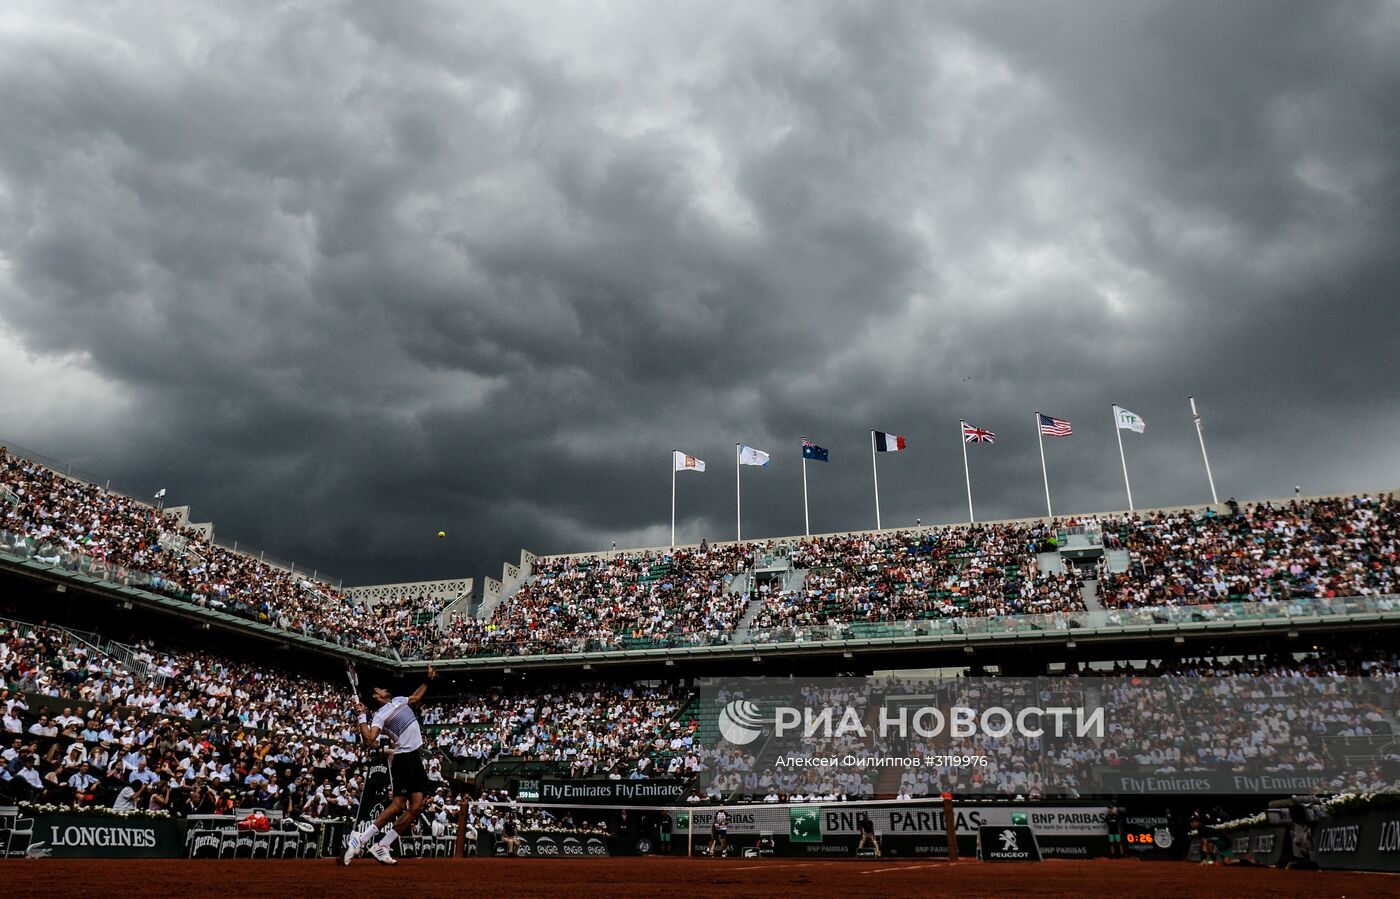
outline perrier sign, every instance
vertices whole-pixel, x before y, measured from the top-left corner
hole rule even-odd
[[[798,806],[789,808],[790,816],[790,830],[789,837],[791,842],[800,843],[821,842],[820,808],[815,806]]]

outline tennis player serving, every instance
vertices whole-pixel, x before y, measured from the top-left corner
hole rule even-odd
[[[381,734],[388,738],[391,755],[390,772],[392,801],[366,830],[351,836],[341,863],[347,865],[378,836],[378,841],[369,846],[369,854],[382,865],[397,864],[390,849],[400,835],[407,832],[424,807],[425,796],[431,789],[421,757],[422,736],[415,710],[428,690],[426,681],[409,696],[394,696],[384,687],[374,687],[372,694],[379,707],[370,720],[362,704],[356,707],[361,736],[367,745],[374,745]],[[437,675],[431,665],[427,670],[427,681],[432,681]]]

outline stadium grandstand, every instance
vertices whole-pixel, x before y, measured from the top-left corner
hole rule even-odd
[[[264,632],[387,661],[606,655],[665,650],[667,658],[748,652],[756,644],[801,651],[825,643],[901,641],[970,643],[981,637],[1104,637],[1133,628],[1225,622],[1266,627],[1302,617],[1341,626],[1385,619],[1394,612],[1400,511],[1393,494],[1325,497],[1259,503],[1030,520],[561,556],[522,555],[484,603],[470,603],[471,579],[344,589],[218,545],[176,515],[6,453],[0,463],[0,551],[11,565],[100,589],[125,587],[125,601],[154,601],[207,623],[246,620]]]
[[[25,815],[104,809],[189,821],[181,854],[336,854],[303,835],[327,821],[354,820],[383,770],[378,747],[364,743],[348,712],[358,699],[342,674],[348,662],[366,683],[410,685],[433,663],[444,677],[420,712],[434,793],[404,853],[428,855],[497,851],[511,832],[609,840],[608,853],[673,851],[698,852],[709,833],[700,808],[884,808],[904,802],[924,813],[950,802],[1056,803],[1170,822],[1182,851],[1194,817],[1244,820],[1271,801],[1296,801],[1302,775],[1312,777],[1311,799],[1392,791],[1400,774],[1400,711],[1396,705],[1400,509],[1392,494],[1354,495],[689,546],[522,558],[478,595],[471,579],[346,588],[213,542],[210,528],[7,451],[0,455],[0,662],[4,748],[0,824],[13,837]],[[813,743],[767,729],[751,746],[720,740],[724,711],[744,693],[711,685],[737,675],[781,682],[791,701],[843,703],[866,723],[916,699],[948,711],[972,694],[1106,708],[1112,734],[1019,739],[981,734],[964,741],[904,736],[893,748],[902,756],[980,760],[857,771],[785,768],[773,761],[805,741],[812,752],[855,752],[840,736]],[[225,830],[206,839],[196,824],[261,815],[301,836],[265,846]],[[1279,785],[1253,790],[1180,791],[1183,776],[1206,786],[1257,768]],[[638,796],[650,790],[670,803],[640,812],[624,803],[571,805],[570,796]],[[733,839],[756,850],[777,819],[744,812]],[[1305,703],[1285,712],[1259,691],[1274,681],[1298,682]],[[817,688],[802,679],[895,672],[893,679]],[[1131,796],[1133,782],[1169,784]],[[1091,853],[1109,852],[1105,829]]]

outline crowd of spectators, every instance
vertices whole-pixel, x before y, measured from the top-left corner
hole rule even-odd
[[[766,746],[762,762],[747,748],[733,748],[720,744],[702,749],[701,758],[710,775],[703,794],[706,799],[773,802],[840,801],[874,798],[876,794],[875,773],[871,769],[849,766],[792,767],[779,764],[777,758],[797,756],[841,758],[854,753],[864,755],[870,744],[852,735],[828,734],[822,728],[809,735],[799,726]],[[828,686],[802,685],[795,694],[794,706],[805,709],[851,709],[862,722],[871,723],[877,689],[872,681],[852,686]],[[719,692],[716,699],[721,702],[743,697],[742,689],[733,693]]]
[[[1104,709],[1105,734],[1101,738],[1074,735],[988,740],[980,736],[955,746],[957,753],[975,748],[991,756],[990,775],[979,786],[992,786],[999,795],[1044,796],[1047,792],[1072,796],[1099,790],[1118,775],[1155,776],[1206,774],[1279,775],[1296,774],[1314,777],[1319,790],[1365,789],[1393,782],[1400,773],[1400,759],[1392,740],[1398,710],[1395,685],[1400,659],[1391,652],[1364,649],[1302,655],[1290,653],[1086,668],[1063,679],[1039,682],[1040,689],[1053,682],[1056,697],[1041,696],[1039,703]],[[945,771],[935,788],[961,791],[979,785],[975,774],[950,779]],[[985,707],[993,698],[970,697]],[[924,774],[912,773],[906,779],[915,784]],[[984,682],[982,690],[1007,688]],[[1226,778],[1216,789],[1227,789],[1233,781]]]
[[[1031,799],[1069,798],[1123,791],[1121,778],[1213,777],[1211,791],[1259,791],[1257,778],[1295,776],[1298,793],[1393,789],[1400,783],[1400,753],[1395,739],[1400,718],[1400,655],[1372,645],[1322,653],[1284,653],[1075,668],[1056,678],[945,677],[927,682],[874,679],[863,688],[797,692],[781,701],[801,708],[851,710],[867,733],[798,729],[742,751],[721,746],[701,755],[712,775],[695,800],[791,801],[797,797],[827,801],[867,797],[917,799],[951,792],[958,795]],[[1102,711],[1103,735],[1050,728],[1035,736],[1015,729],[1001,736],[976,727],[969,736],[953,736],[949,727],[927,738],[914,729],[877,734],[880,713],[893,720],[931,705],[951,721],[953,708],[1064,708]],[[792,765],[796,758],[884,759],[873,769],[858,762],[838,765]]]
[[[531,578],[485,622],[461,616],[448,625],[439,651],[446,656],[489,653],[520,654],[624,648],[631,645],[684,645],[723,641],[738,623],[747,604],[747,596],[729,589],[736,574],[750,564],[754,546],[742,544],[717,547],[684,548],[664,553],[650,552],[578,559],[567,557],[537,560]]]
[[[878,681],[855,687],[793,687],[798,707],[849,708],[868,726],[891,704],[1015,708],[1032,705],[1105,708],[1106,734],[917,739],[884,747],[888,755],[976,757],[985,761],[888,769],[786,767],[774,764],[774,753],[797,751],[824,756],[864,755],[869,747],[852,737],[819,735],[740,747],[702,740],[700,722],[684,714],[692,697],[682,688],[608,683],[495,690],[445,698],[421,708],[430,779],[445,787],[444,763],[476,770],[493,759],[542,764],[560,777],[625,779],[709,775],[697,800],[828,801],[895,795],[911,799],[945,792],[1030,798],[1080,795],[1101,789],[1105,773],[1163,775],[1260,771],[1317,775],[1330,792],[1391,783],[1400,763],[1394,749],[1400,656],[1373,646],[1323,653],[1289,653],[1075,668],[1059,678],[1034,681],[953,678],[934,682]],[[0,629],[0,797],[190,815],[257,806],[310,817],[347,815],[358,800],[372,750],[360,743],[349,715],[352,695],[334,683],[204,651],[174,651],[147,643],[125,665],[62,629],[5,623]],[[427,820],[449,815],[450,792],[443,789]],[[487,810],[477,825],[500,826],[500,810]]]
[[[0,626],[0,678],[4,687],[4,767],[0,771],[0,794],[17,801],[108,805],[119,811],[163,811],[177,814],[210,813],[231,808],[278,808],[289,814],[328,814],[351,810],[359,795],[366,751],[356,740],[346,711],[351,701],[346,691],[316,680],[204,654],[149,652],[140,675],[60,629],[6,623]]]
[[[440,637],[431,619],[446,603],[423,596],[405,595],[372,602],[358,601],[332,586],[216,544],[199,529],[185,525],[176,515],[98,486],[67,477],[0,448],[0,550],[176,596],[196,604],[340,644],[377,652],[425,653]]]
[[[1379,737],[1390,744],[1398,708],[1395,688],[1400,658],[1389,652],[1366,656],[1331,653],[1296,656],[1285,655],[1221,660],[1200,659],[1153,666],[1139,677],[1116,676],[1105,697],[1116,718],[1105,746],[1104,762],[1113,767],[1162,774],[1207,771],[1242,771],[1263,766],[1274,772],[1335,773],[1346,767],[1342,755],[1352,738]],[[1391,749],[1390,761],[1400,759]]]
[[[646,778],[656,776],[686,776],[696,724],[676,718],[690,697],[669,687],[595,684],[573,689],[503,690],[461,698],[450,703],[426,706],[422,715],[429,744],[471,768],[498,755],[551,764],[572,777]]]
[[[1232,507],[1230,515],[1184,511],[1124,517],[1105,524],[1131,553],[1128,571],[1104,575],[1099,584],[1101,602],[1107,607],[1124,609],[1237,601],[1271,603],[1301,598],[1324,598],[1394,594],[1400,584],[1400,505],[1393,495],[1374,497],[1368,495]]]
[[[759,632],[840,623],[993,616],[1084,611],[1081,584],[1075,571],[1038,573],[1036,552],[1049,540],[1046,526],[1006,524],[925,532],[917,531],[811,539],[800,542],[789,556],[794,566],[807,572],[801,588],[766,598],[751,627]]]
[[[356,636],[366,645],[378,649],[389,649],[404,658],[425,657],[435,653],[441,641],[441,634],[436,618],[450,600],[411,592],[370,602],[354,602],[356,620],[354,624]]]
[[[470,855],[475,853],[473,846],[482,835],[489,834],[499,843],[512,828],[515,833],[561,833],[606,835],[610,832],[607,820],[608,814],[600,809],[595,815],[576,808],[552,808],[522,803],[503,790],[485,792],[475,799],[467,799],[466,834]]]
[[[1056,548],[1063,528],[1083,524],[1102,534],[1102,546],[1129,552],[1126,572],[1100,566],[1098,599],[1111,612],[1226,602],[1276,603],[1295,599],[1392,594],[1400,583],[1400,508],[1393,496],[1361,496],[1205,510],[1023,523],[985,524],[692,548],[536,559],[529,577],[485,619],[459,614],[440,622],[445,600],[410,594],[372,602],[360,602],[339,590],[218,545],[167,512],[58,473],[0,449],[0,550],[50,561],[175,595],[195,603],[363,650],[408,658],[447,658],[711,644],[728,641],[751,608],[750,636],[764,640],[798,640],[833,635],[831,629],[864,623],[972,619],[991,624],[1020,615],[1070,616],[1086,611],[1078,569],[1038,571],[1037,554]],[[755,573],[757,557],[785,551],[792,568],[806,573],[796,588],[761,592],[734,579]]]
[[[63,629],[0,621],[0,677],[4,763],[0,768],[0,796],[15,800],[188,813],[235,807],[279,809],[288,814],[333,816],[353,810],[375,751],[361,743],[350,711],[356,699],[339,683],[204,651],[170,651],[148,642],[137,646],[130,669]],[[422,708],[428,777],[444,782],[443,757],[474,770],[500,755],[549,764],[559,775],[640,779],[659,776],[686,777],[699,767],[693,748],[695,723],[677,720],[689,694],[667,687],[597,684],[579,688],[499,690],[451,697]]]

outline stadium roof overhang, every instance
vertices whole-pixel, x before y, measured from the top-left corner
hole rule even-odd
[[[926,667],[968,665],[971,656],[979,661],[1021,659],[1126,658],[1159,657],[1163,647],[1179,645],[1184,653],[1207,644],[1216,647],[1238,642],[1277,641],[1280,649],[1292,644],[1306,649],[1307,636],[1346,631],[1366,632],[1381,628],[1400,628],[1400,612],[1248,620],[1244,621],[1140,625],[1026,633],[899,637],[784,643],[764,643],[525,656],[437,660],[431,663],[443,672],[520,673],[529,671],[658,672],[666,668],[697,674],[760,673],[766,667],[814,664],[824,668],[859,670],[898,667]],[[405,661],[404,673],[424,670],[427,661]]]
[[[255,638],[273,645],[291,646],[323,656],[342,658],[390,669],[398,668],[399,661],[251,620],[134,587],[118,585],[104,580],[31,559],[22,560],[0,555],[0,570],[60,592],[89,596],[109,602],[119,608],[140,608],[194,623],[204,628]]]

